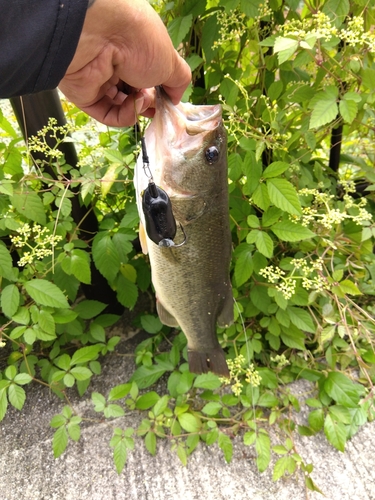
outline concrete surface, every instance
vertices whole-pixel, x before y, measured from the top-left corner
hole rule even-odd
[[[257,473],[254,449],[244,446],[239,437],[234,440],[234,455],[231,463],[227,465],[218,446],[207,447],[202,444],[191,456],[187,467],[183,467],[177,457],[169,449],[168,442],[159,441],[157,454],[154,458],[148,454],[142,442],[138,440],[134,451],[130,453],[126,466],[121,475],[116,474],[109,445],[113,427],[136,426],[142,416],[134,412],[109,424],[88,422],[83,425],[81,439],[76,443],[70,442],[66,451],[58,460],[53,458],[51,443],[53,432],[49,425],[50,418],[61,411],[63,403],[45,387],[35,385],[27,390],[27,401],[21,413],[11,408],[0,425],[0,500],[199,500],[203,499],[222,500],[315,500],[324,498],[318,493],[306,492],[302,476],[273,483],[271,469],[262,474]],[[348,443],[346,452],[342,454],[331,447],[322,434],[311,438],[296,436],[296,446],[303,459],[314,464],[313,479],[329,500],[375,500],[375,422],[363,427],[355,437]],[[87,395],[81,399],[71,391],[72,404],[79,413],[86,416],[97,416],[92,410],[90,395],[93,390],[107,395],[109,387],[127,381],[133,370],[132,358],[126,355],[132,353],[137,342],[135,338],[121,341],[116,352],[106,357],[102,375],[94,379]],[[292,385],[292,392],[299,397],[306,393],[306,383],[300,382]],[[298,417],[302,423],[306,415],[303,410]]]

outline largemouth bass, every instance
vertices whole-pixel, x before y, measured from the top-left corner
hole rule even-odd
[[[176,224],[177,231],[173,239],[176,246],[161,246],[150,240],[144,229],[140,228],[140,237],[143,251],[149,254],[153,283],[156,294],[158,315],[162,323],[172,327],[180,326],[188,341],[188,358],[190,372],[205,373],[209,371],[229,377],[225,356],[216,336],[216,325],[227,326],[233,322],[233,299],[229,273],[231,253],[231,239],[229,223],[226,133],[222,123],[221,105],[194,106],[186,102],[174,106],[163,90],[158,88],[156,98],[155,115],[145,133],[145,138],[150,168],[155,185],[163,189],[169,195]],[[145,216],[142,207],[142,195],[150,182],[141,155],[136,165],[135,182],[138,210],[143,228],[145,224]]]

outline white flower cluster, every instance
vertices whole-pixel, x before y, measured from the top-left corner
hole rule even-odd
[[[49,229],[45,227],[43,228],[37,224],[32,227],[27,223],[20,227],[17,231],[19,235],[10,236],[11,240],[15,247],[20,248],[26,247],[30,249],[30,251],[25,251],[17,265],[24,266],[28,264],[32,264],[34,260],[40,260],[47,256],[52,255],[53,249],[62,238],[60,235],[51,235]]]
[[[233,393],[237,396],[241,394],[243,387],[243,383],[241,379],[242,376],[245,376],[245,381],[254,387],[260,386],[261,377],[255,369],[254,365],[250,364],[246,369],[244,366],[246,362],[245,357],[240,353],[235,359],[231,360],[232,359],[227,360],[227,364],[229,369],[230,375],[230,379],[223,378],[220,380],[224,383],[231,383],[231,388]]]

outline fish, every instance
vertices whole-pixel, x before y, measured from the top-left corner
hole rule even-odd
[[[156,91],[155,114],[143,137],[147,150],[149,171],[144,166],[144,159],[141,154],[136,163],[134,179],[137,205],[140,218],[140,239],[143,252],[149,255],[152,281],[156,295],[156,308],[161,322],[171,327],[180,327],[186,336],[189,368],[192,373],[206,373],[210,371],[224,377],[229,377],[225,354],[219,343],[216,332],[216,326],[227,327],[233,322],[233,297],[229,271],[232,247],[229,217],[227,162],[227,138],[222,119],[222,105],[194,105],[190,103],[173,104],[163,89],[158,87]],[[168,205],[162,213],[169,221],[172,213],[174,218],[170,238],[160,237],[160,241],[150,238],[150,222],[145,215],[144,204],[145,193],[150,185],[150,171],[155,185]]]

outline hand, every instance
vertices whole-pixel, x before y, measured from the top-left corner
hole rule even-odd
[[[59,87],[68,99],[92,117],[107,125],[120,127],[133,125],[136,120],[136,115],[153,116],[154,96],[154,87],[161,84],[175,105],[179,102],[191,79],[191,72],[189,66],[178,54],[173,46],[167,31],[160,18],[146,0],[96,0],[92,6],[88,8],[82,32],[75,55]]]

